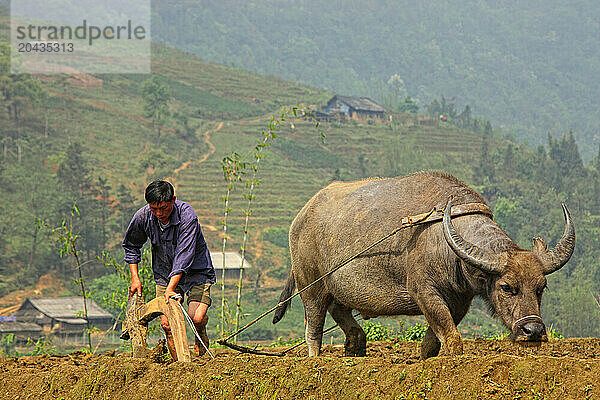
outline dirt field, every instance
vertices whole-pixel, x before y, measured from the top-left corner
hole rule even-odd
[[[231,350],[214,350],[217,359],[195,358],[192,363],[168,363],[150,360],[132,360],[128,354],[87,355],[80,353],[63,356],[49,356],[0,359],[0,399],[219,399],[378,399],[596,399],[600,398],[600,339],[573,339],[553,340],[538,347],[520,347],[507,341],[481,340],[465,340],[465,355],[460,357],[440,356],[423,362],[419,360],[418,342],[378,342],[368,344],[368,358],[344,358],[341,346],[326,346],[323,356],[307,359],[304,350],[282,357],[272,357],[240,354]]]

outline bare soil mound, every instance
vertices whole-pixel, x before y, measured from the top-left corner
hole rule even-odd
[[[465,356],[455,357],[442,356],[423,361],[419,360],[419,342],[378,342],[368,344],[368,357],[358,358],[344,357],[342,346],[326,346],[322,357],[306,358],[304,350],[281,357],[273,357],[242,354],[229,350],[215,350],[216,359],[196,358],[190,363],[163,363],[151,360],[134,360],[127,354],[88,355],[79,353],[63,356],[47,356],[0,359],[0,399],[208,399],[222,398],[263,399],[387,399],[589,399],[600,398],[600,339],[565,339],[551,341],[535,347],[518,346],[507,341],[483,340],[465,340]]]

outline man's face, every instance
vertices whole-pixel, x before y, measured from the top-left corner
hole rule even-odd
[[[172,213],[175,200],[175,195],[172,200],[168,202],[153,203],[149,203],[150,209],[153,215],[157,217],[161,223],[166,224],[170,221],[170,218]]]

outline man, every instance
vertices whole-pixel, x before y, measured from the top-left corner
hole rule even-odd
[[[207,311],[211,303],[210,287],[215,281],[215,274],[211,258],[196,213],[190,205],[175,198],[173,186],[169,182],[158,180],[149,184],[145,191],[145,198],[148,204],[137,211],[130,223],[123,241],[123,247],[125,251],[125,261],[129,264],[131,272],[130,294],[142,295],[142,286],[138,273],[138,264],[141,259],[141,249],[148,238],[152,246],[152,265],[156,288],[156,296],[163,296],[167,302],[175,295],[187,296],[188,311],[204,343],[208,347],[209,343],[206,327],[208,320]],[[173,359],[177,360],[172,332],[165,316],[161,314],[161,325],[165,333],[168,349]],[[195,354],[199,356],[205,354],[205,349],[196,337]]]

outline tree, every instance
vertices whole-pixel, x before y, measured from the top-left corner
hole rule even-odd
[[[57,170],[57,178],[75,199],[68,199],[69,204],[74,200],[79,200],[83,195],[84,190],[90,187],[89,172],[89,168],[86,160],[83,155],[84,153],[84,149],[80,142],[72,142],[67,148]]]
[[[7,104],[7,109],[9,113],[15,121],[18,121],[21,115],[22,109],[25,105],[37,106],[40,103],[44,95],[44,91],[41,83],[30,75],[21,74],[19,75],[13,75],[8,84],[3,87],[3,91],[4,99]]]
[[[482,139],[482,143],[479,160],[478,171],[474,178],[479,184],[490,183],[494,181],[495,172],[493,163],[489,153],[489,136],[484,135]]]
[[[484,127],[484,135],[488,137],[490,137],[492,134],[492,126],[489,120],[487,120]]]
[[[160,140],[160,138],[162,127],[166,122],[170,116],[169,103],[171,99],[171,95],[169,87],[162,83],[156,76],[153,76],[144,82],[141,87],[141,90],[144,102],[144,117],[151,118],[153,127],[157,133],[157,139]]]
[[[585,176],[586,172],[584,168],[582,159],[579,153],[572,130],[567,135],[563,135],[560,140],[553,138],[551,134],[548,134],[549,149],[548,153],[550,161],[550,167],[548,172],[552,179],[551,183],[557,190],[561,191],[571,187],[573,179]]]
[[[0,105],[6,108],[7,114],[16,121],[19,120],[22,109],[25,105],[30,105],[34,106],[40,103],[44,99],[45,92],[40,81],[28,74],[9,74],[10,68],[10,46],[6,43],[0,43]]]
[[[402,102],[398,104],[398,111],[403,112],[412,113],[410,114],[415,114],[419,111],[419,107],[415,100],[413,100],[410,96],[406,96]]]
[[[426,107],[428,113],[431,117],[436,118],[440,115],[443,115],[451,119],[456,119],[457,115],[456,107],[454,102],[455,98],[446,99],[442,94],[440,101],[434,98],[433,102]]]
[[[119,224],[118,231],[123,233],[127,227],[127,225],[138,208],[136,204],[136,198],[131,194],[131,190],[123,184],[120,184],[117,189],[116,196],[116,202],[114,207],[116,211],[118,224]]]
[[[457,118],[457,122],[458,126],[459,126],[466,129],[471,128],[472,122],[472,113],[470,105],[466,105],[463,111],[459,114]]]
[[[159,149],[151,149],[143,154],[139,160],[138,163],[140,170],[146,172],[146,180],[151,181],[157,179],[162,179],[170,174],[177,164],[177,160],[171,155],[165,153]]]
[[[95,185],[90,174],[89,160],[84,157],[85,151],[82,145],[78,142],[73,142],[67,148],[60,162],[57,172],[57,177],[62,186],[65,197],[63,206],[63,210],[67,210],[70,204],[77,202],[79,217],[75,223],[77,230],[82,235],[80,250],[85,251],[88,259],[94,254],[99,254],[103,249],[106,240],[105,229],[99,225],[104,223],[108,213],[107,209],[110,195],[106,181],[100,180]]]

